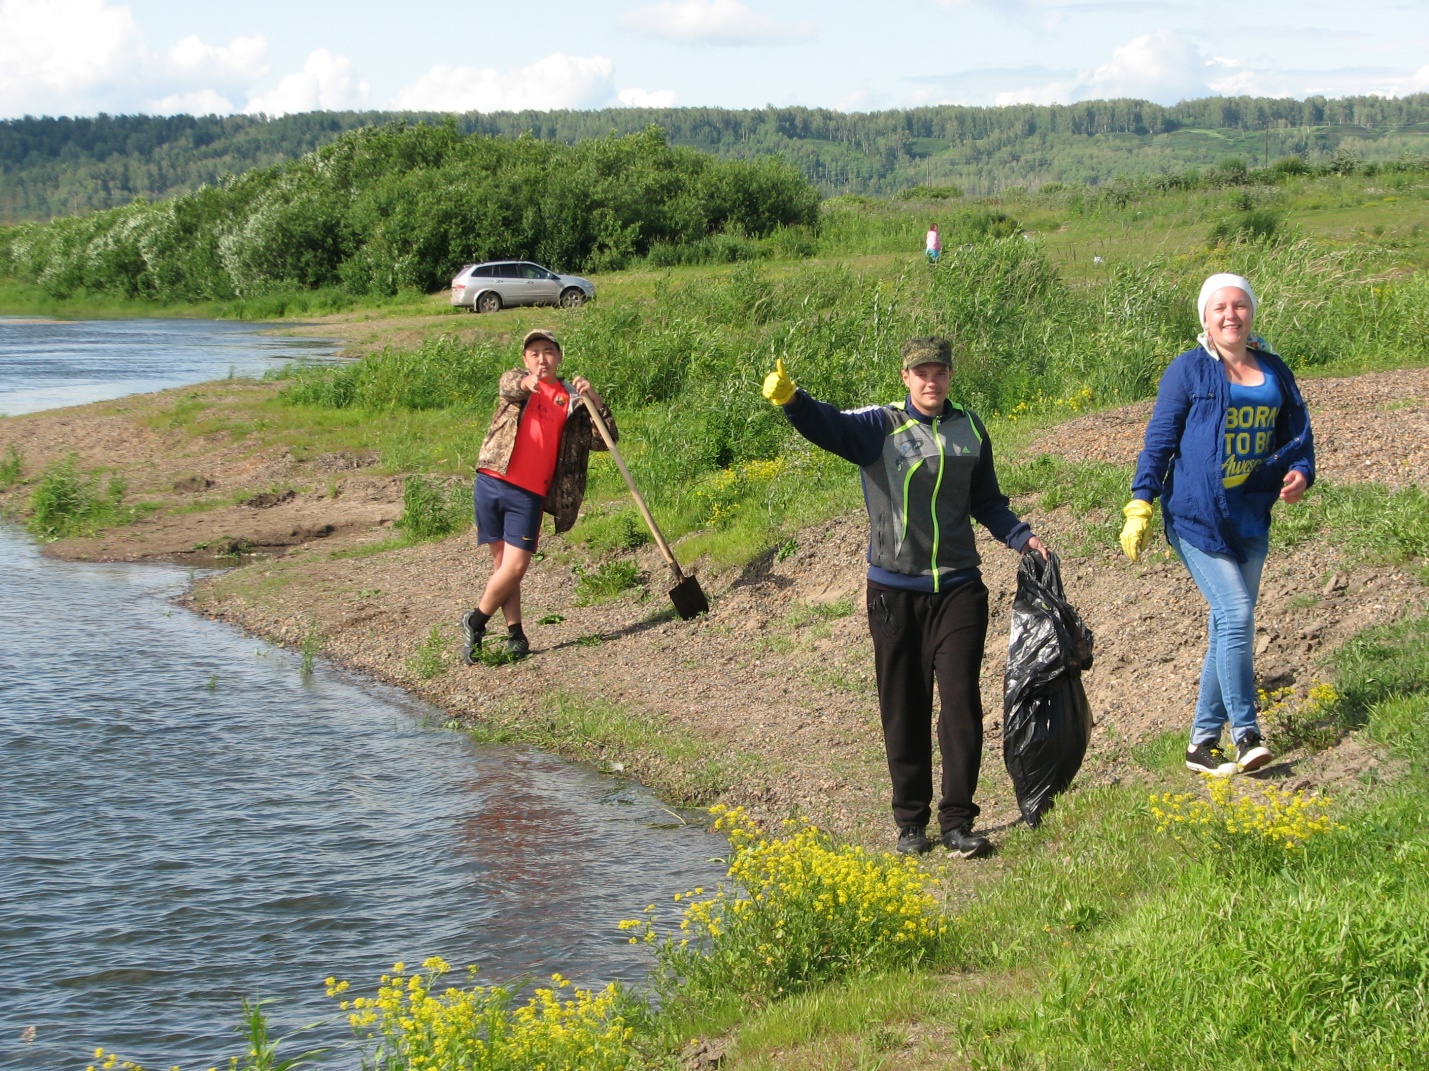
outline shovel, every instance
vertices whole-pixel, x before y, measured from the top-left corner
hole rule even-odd
[[[682,620],[688,620],[709,611],[709,603],[696,578],[692,575],[685,575],[661,533],[642,496],[638,490],[609,430],[595,405],[586,394],[587,409],[627,485],[630,492],[661,552],[671,568],[676,584],[668,593],[677,613]]]

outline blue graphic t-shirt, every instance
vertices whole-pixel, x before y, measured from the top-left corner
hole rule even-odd
[[[1273,375],[1266,373],[1263,384],[1253,386],[1230,383],[1230,406],[1226,412],[1222,469],[1224,486],[1232,517],[1236,519],[1239,534],[1244,538],[1264,536],[1269,530],[1269,516],[1252,516],[1244,507],[1240,487],[1258,464],[1273,451],[1275,425],[1283,401],[1278,382]]]

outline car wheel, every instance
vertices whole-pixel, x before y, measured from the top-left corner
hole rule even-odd
[[[559,299],[559,303],[562,308],[577,308],[584,304],[586,300],[586,296],[584,292],[577,287],[570,287],[562,292]]]
[[[502,301],[499,295],[493,291],[486,291],[477,298],[474,307],[478,313],[493,313],[502,309]]]

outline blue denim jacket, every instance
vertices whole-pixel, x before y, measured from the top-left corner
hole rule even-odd
[[[1164,519],[1181,537],[1202,552],[1245,558],[1235,518],[1231,516],[1222,481],[1223,437],[1231,390],[1221,362],[1201,345],[1176,357],[1163,375],[1132,485],[1132,497],[1150,502],[1160,495]],[[1278,379],[1283,401],[1277,421],[1272,451],[1242,484],[1243,507],[1267,519],[1288,471],[1299,470],[1311,485],[1315,479],[1313,439],[1307,410],[1291,371],[1274,351],[1255,340],[1251,346],[1262,369]]]

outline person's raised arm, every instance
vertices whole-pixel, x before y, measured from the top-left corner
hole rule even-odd
[[[524,403],[536,389],[536,378],[522,369],[511,369],[501,375],[498,385],[498,395],[504,401],[514,404]]]
[[[765,378],[762,391],[765,398],[783,409],[785,416],[802,436],[815,445],[859,466],[871,464],[881,455],[886,432],[885,420],[879,407],[874,406],[852,411],[841,411],[834,406],[814,399],[805,391],[798,389],[785,370],[781,358],[776,365],[776,369]]]

